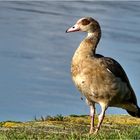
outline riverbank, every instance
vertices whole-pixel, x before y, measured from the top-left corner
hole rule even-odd
[[[130,139],[140,139],[140,119],[136,118],[126,115],[107,115],[105,118],[101,129],[97,135],[89,135],[88,133],[90,125],[90,117],[84,115],[80,116],[74,115],[67,116],[57,115],[58,116],[51,117],[51,116],[36,118],[35,117],[33,121],[25,122],[15,122],[11,121],[1,122],[0,125],[0,140],[13,140],[17,139],[30,140],[78,140],[90,140],[95,139],[93,140],[100,139]],[[95,123],[97,123],[97,118],[96,116]]]

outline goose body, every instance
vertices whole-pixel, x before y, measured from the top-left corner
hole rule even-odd
[[[81,93],[85,96],[90,107],[91,117],[91,124],[90,133],[97,133],[100,128],[101,125],[104,118],[105,112],[108,107],[119,107],[127,110],[127,112],[131,115],[135,117],[140,117],[140,110],[137,104],[137,100],[134,92],[131,86],[127,76],[125,72],[121,66],[118,62],[111,58],[102,56],[103,55],[96,54],[96,48],[101,36],[101,29],[99,24],[97,21],[90,17],[85,17],[80,19],[79,19],[73,27],[69,28],[66,32],[70,32],[81,31],[86,32],[88,33],[86,38],[82,41],[77,49],[74,54],[71,65],[71,72],[74,83]],[[102,110],[100,115],[99,116],[98,126],[95,129],[94,127],[95,103],[98,103],[101,107]]]

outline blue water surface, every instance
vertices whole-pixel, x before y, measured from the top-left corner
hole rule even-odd
[[[137,98],[140,106],[140,92],[139,88],[140,84],[140,7],[140,2],[128,2],[124,1],[116,2],[110,1],[78,2],[71,1],[67,2],[61,1],[62,2],[51,1],[47,2],[27,1],[18,1],[8,2],[1,1],[0,4],[0,121],[9,120],[23,121],[32,120],[35,116],[39,117],[42,116],[62,114],[62,115],[77,114],[88,114],[89,110],[85,102],[80,99],[81,95],[75,87],[71,79],[70,68],[71,59],[74,52],[85,35],[85,33],[81,33],[65,34],[65,30],[76,22],[80,18],[86,16],[91,16],[98,20],[102,29],[102,38],[98,46],[97,52],[106,56],[112,57],[118,61],[124,68],[136,93]],[[126,114],[125,110],[113,108],[109,108],[107,112],[109,114]],[[100,110],[97,105],[97,110]]]

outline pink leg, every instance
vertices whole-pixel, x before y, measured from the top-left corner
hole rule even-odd
[[[96,129],[94,133],[96,134],[99,130],[103,121],[105,114],[105,112],[107,108],[104,104],[101,104],[101,110],[102,110],[99,116],[98,117],[98,124]]]
[[[93,105],[90,105],[90,112],[91,120],[90,129],[90,133],[89,131],[90,134],[93,133],[94,129],[94,124],[95,110],[95,104],[91,104]]]

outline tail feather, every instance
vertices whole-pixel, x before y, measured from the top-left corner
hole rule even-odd
[[[128,113],[129,114],[134,117],[140,118],[140,109],[139,106],[136,112],[131,112],[133,111],[126,110]]]

